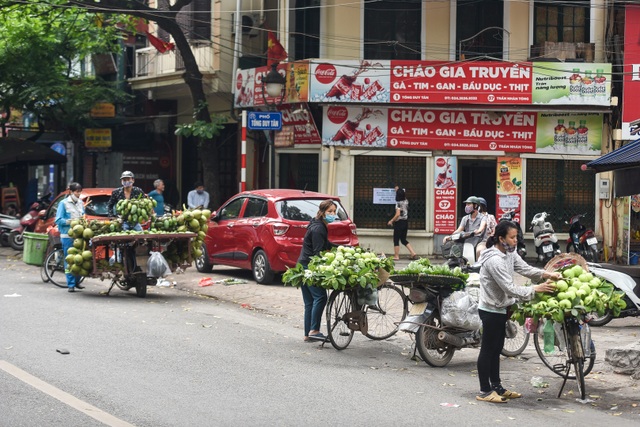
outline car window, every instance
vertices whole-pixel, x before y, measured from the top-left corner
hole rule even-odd
[[[289,200],[284,200],[276,203],[276,208],[281,217],[284,219],[299,221],[309,221],[316,216],[319,209],[319,206],[323,199],[293,199]],[[339,202],[334,201],[337,206],[337,210],[336,214],[340,220],[346,220],[348,217],[344,209]]]
[[[85,212],[87,215],[108,217],[108,212],[107,208],[110,197],[109,195],[100,195],[98,196],[90,196],[90,203],[85,206]]]
[[[265,216],[268,211],[268,203],[265,199],[249,198],[243,215],[244,218],[259,217]]]
[[[232,201],[222,208],[221,212],[217,215],[219,220],[225,220],[234,219],[238,218],[243,204],[246,198],[239,198]]]

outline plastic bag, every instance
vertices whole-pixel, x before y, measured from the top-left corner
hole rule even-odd
[[[378,293],[377,289],[372,287],[371,285],[367,285],[365,288],[359,287],[357,289],[357,304],[362,305],[376,306],[378,302]]]
[[[468,330],[479,330],[482,324],[479,315],[477,302],[465,291],[456,291],[442,301],[441,318],[444,325],[462,328]]]
[[[160,252],[154,251],[150,255],[147,264],[147,276],[157,278],[164,277],[170,274],[171,272],[170,266]]]

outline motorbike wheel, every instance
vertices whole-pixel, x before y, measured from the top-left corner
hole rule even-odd
[[[24,246],[23,234],[21,232],[13,231],[12,231],[9,236],[9,243],[12,248],[17,251],[22,251]]]
[[[590,261],[596,263],[599,261],[598,251],[596,246],[594,245],[593,245],[586,249],[585,253],[585,257],[587,261]]]
[[[589,313],[591,320],[589,320],[589,326],[603,326],[607,324],[614,318],[613,314],[609,311],[608,311],[603,315],[601,316],[596,312]]]
[[[10,246],[9,239],[9,232],[2,232],[0,235],[0,245],[4,247],[8,247]]]
[[[455,347],[440,341],[437,337],[439,330],[442,326],[439,314],[435,311],[426,319],[425,324],[420,326],[416,334],[416,345],[419,353],[423,360],[429,365],[433,367],[445,367],[451,360],[455,351]]]
[[[512,320],[508,320],[505,327],[507,328],[507,334],[501,354],[508,357],[514,357],[521,354],[527,347],[529,340],[529,333],[526,332],[524,325],[520,325]]]

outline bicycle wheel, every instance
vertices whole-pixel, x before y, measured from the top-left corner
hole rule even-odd
[[[438,335],[439,330],[442,326],[440,317],[437,312],[433,312],[427,319],[424,325],[420,326],[416,334],[416,346],[423,360],[429,365],[435,367],[443,367],[447,365],[452,358],[456,348],[439,340]]]
[[[329,298],[326,311],[328,338],[334,348],[338,350],[345,349],[351,341],[355,332],[350,329],[344,320],[344,315],[355,310],[354,303],[354,293],[342,291],[333,291]]]
[[[51,252],[46,258],[42,268],[43,268],[46,276],[50,282],[56,286],[63,288],[67,288],[66,277],[64,270],[64,254],[62,248],[58,248]]]
[[[524,325],[520,325],[512,320],[508,320],[506,324],[507,334],[501,354],[508,357],[514,357],[522,353],[527,347],[529,340],[529,333],[526,332]]]
[[[564,377],[570,362],[566,341],[566,335],[564,332],[564,325],[554,322],[555,328],[554,348],[549,352],[544,352],[544,339],[542,331],[545,322],[550,320],[545,319],[540,321],[537,330],[540,331],[533,334],[534,345],[537,353],[543,363],[547,367],[558,376]],[[592,341],[591,355],[583,362],[581,370],[584,376],[588,375],[591,371],[594,365],[596,356]],[[566,378],[571,379],[576,379],[575,375],[571,374]]]
[[[398,330],[400,322],[402,322],[408,313],[408,305],[407,300],[403,292],[394,285],[384,284],[377,289],[378,295],[378,302],[376,306],[367,306],[366,310],[368,331],[365,336],[374,340],[381,340],[386,339],[394,335]]]

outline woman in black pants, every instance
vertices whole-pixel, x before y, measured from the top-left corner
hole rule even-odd
[[[548,282],[532,286],[521,286],[513,283],[513,275],[514,271],[533,280],[550,279],[558,280],[562,277],[560,273],[547,271],[532,267],[525,263],[515,251],[517,247],[517,227],[512,221],[502,221],[496,226],[495,233],[487,241],[487,249],[481,254],[480,286],[479,313],[483,328],[482,343],[477,363],[480,391],[477,400],[495,403],[506,403],[507,399],[520,398],[521,394],[504,388],[501,383],[500,372],[500,356],[505,340],[505,327],[509,316],[508,309],[518,300],[532,300],[536,292],[552,292],[555,288],[554,283]]]
[[[408,225],[408,200],[406,199],[405,190],[396,185],[395,187],[396,193],[396,209],[394,217],[387,224],[394,227],[393,239],[394,245],[394,260],[399,260],[400,241],[410,252],[410,259],[414,260],[419,258],[418,257],[407,239]]]

